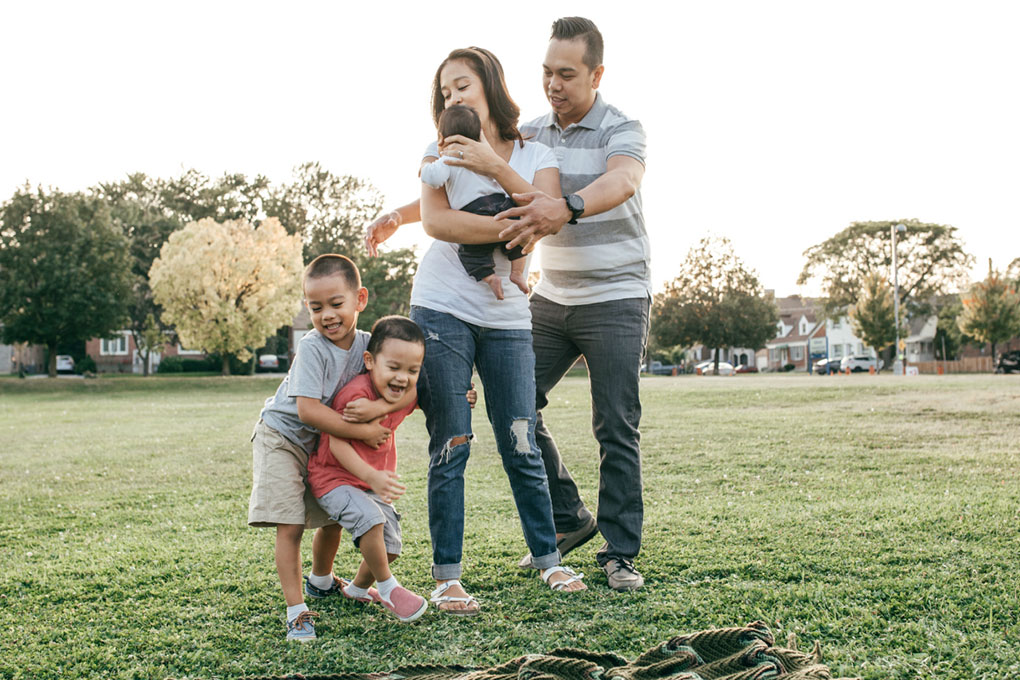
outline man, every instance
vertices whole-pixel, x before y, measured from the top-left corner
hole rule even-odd
[[[513,195],[519,206],[496,216],[506,226],[499,237],[528,251],[542,238],[542,276],[531,298],[536,374],[538,419],[536,437],[545,461],[561,555],[585,543],[601,530],[606,542],[596,555],[613,589],[627,592],[642,587],[643,579],[632,563],[640,549],[643,512],[639,435],[639,372],[648,330],[650,299],[649,244],[643,220],[639,187],[644,171],[645,141],[642,126],[603,101],[598,89],[604,70],[602,36],[593,22],[578,16],[556,20],[543,66],[543,83],[552,112],[521,126],[521,132],[554,149],[559,160],[563,199],[537,192]],[[600,447],[598,524],[584,505],[541,414],[552,389],[581,355],[585,358],[591,382],[593,430]],[[418,204],[410,204],[372,223],[365,240],[370,253],[403,222],[418,220]],[[442,148],[449,161],[490,175],[488,167],[473,166],[464,153],[472,147],[450,142]],[[531,567],[529,555],[521,561],[521,568]]]

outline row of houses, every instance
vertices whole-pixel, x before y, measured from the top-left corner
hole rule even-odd
[[[837,359],[847,356],[876,356],[875,351],[855,336],[848,318],[844,316],[837,319],[822,318],[816,310],[821,308],[822,300],[794,295],[776,299],[780,314],[776,335],[763,349],[729,348],[720,351],[720,359],[736,366],[749,366],[761,371],[778,371],[789,365],[796,371],[809,371],[815,360],[823,358]],[[134,342],[130,331],[122,330],[105,339],[93,339],[86,342],[85,353],[95,361],[97,371],[107,373],[144,373],[144,361]],[[932,315],[910,319],[905,354],[907,363],[934,361],[937,317]],[[37,346],[8,346],[0,344],[0,374],[13,373],[21,368],[29,373],[42,373],[46,371],[44,350]],[[152,352],[149,359],[149,372],[155,372],[164,357],[175,356],[200,359],[205,357],[203,352],[186,349],[175,343],[168,343],[161,352]],[[303,306],[291,324],[288,353],[291,360],[300,338],[310,329],[310,316]],[[688,358],[696,362],[713,358],[711,349],[698,346],[693,349]],[[964,355],[983,356],[985,348],[965,348]]]
[[[845,315],[835,319],[821,318],[818,311],[822,304],[821,300],[795,295],[776,299],[780,314],[776,335],[763,349],[733,348],[720,350],[720,359],[736,366],[750,366],[762,371],[779,371],[792,364],[794,371],[809,371],[814,362],[822,358],[839,359],[845,356],[876,356],[876,352],[854,334],[849,320]],[[935,360],[936,315],[914,319],[910,320],[910,333],[906,340],[905,358],[908,364]],[[714,358],[709,348],[697,347],[692,358],[696,361]]]
[[[107,338],[88,340],[85,344],[85,354],[95,362],[97,373],[130,373],[141,374],[145,372],[145,358],[136,345],[130,330],[119,330]],[[22,344],[12,346],[0,344],[0,374],[8,374],[23,371],[30,374],[47,372],[45,349],[39,346]],[[150,374],[156,372],[162,360],[167,357],[180,357],[188,359],[205,359],[207,354],[199,350],[190,350],[175,342],[169,342],[159,351],[152,351],[148,357]],[[297,344],[311,326],[307,309],[303,307],[292,323],[288,340],[288,359],[292,359]]]

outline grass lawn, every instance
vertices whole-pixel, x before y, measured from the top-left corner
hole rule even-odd
[[[401,625],[378,608],[336,601],[316,603],[318,642],[298,646],[283,640],[283,609],[272,557],[273,531],[248,529],[245,522],[250,480],[249,437],[262,401],[274,391],[279,377],[0,381],[0,677],[224,678],[242,675],[384,670],[405,663],[486,665],[567,645],[633,655],[678,633],[763,619],[783,643],[792,632],[804,649],[817,640],[834,674],[870,678],[1004,679],[1020,677],[1020,380],[1010,376],[862,376],[771,376],[648,378],[643,382],[643,441],[646,524],[640,566],[648,585],[633,595],[614,594],[593,564],[596,542],[569,555],[565,563],[588,573],[589,592],[574,596],[553,593],[514,566],[526,549],[481,404],[475,415],[476,444],[468,472],[465,582],[482,603],[483,615],[467,621],[430,611],[415,625]],[[407,587],[427,594],[430,553],[425,505],[426,437],[420,412],[398,432],[401,472],[410,489],[400,504],[406,551],[393,570]],[[593,505],[597,476],[586,381],[569,377],[555,392],[545,415],[587,500]],[[345,538],[336,573],[351,575],[359,557]]]

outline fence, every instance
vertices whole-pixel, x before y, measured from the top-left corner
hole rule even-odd
[[[938,374],[940,369],[945,373],[992,373],[994,368],[993,359],[989,356],[982,357],[970,357],[955,361],[944,361],[912,362],[910,366],[916,366],[920,374]]]

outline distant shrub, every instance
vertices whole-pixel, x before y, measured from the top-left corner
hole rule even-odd
[[[85,357],[75,363],[75,373],[79,374],[83,374],[87,372],[92,373],[97,373],[96,363],[91,356],[86,355]]]
[[[156,372],[160,374],[179,373],[183,372],[183,366],[184,360],[178,356],[169,356],[163,358],[159,364]]]
[[[785,372],[789,372],[794,370],[795,369],[795,365],[791,363],[788,363],[783,366],[783,371]]]

